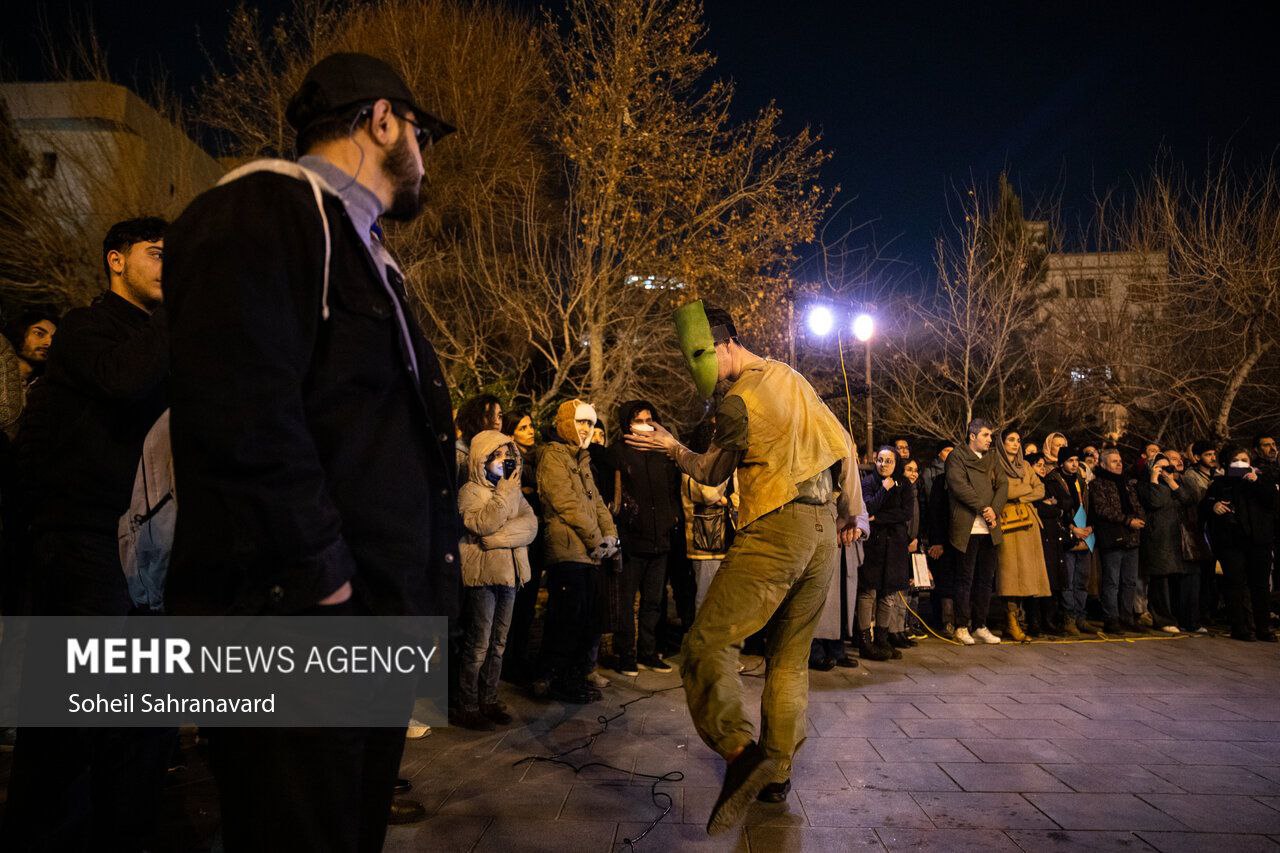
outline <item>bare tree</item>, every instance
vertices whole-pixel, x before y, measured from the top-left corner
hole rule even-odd
[[[446,0],[386,0],[350,7],[304,1],[292,18],[266,33],[256,14],[242,7],[231,30],[235,67],[212,78],[202,111],[242,157],[285,153],[293,142],[281,119],[285,100],[311,64],[334,49],[363,50],[390,60],[432,107],[461,129],[432,152],[428,158],[428,216],[388,234],[406,268],[424,330],[440,350],[455,387],[463,391],[499,385],[541,410],[563,395],[587,396],[605,410],[629,394],[648,393],[670,400],[691,398],[689,383],[682,378],[668,311],[693,295],[743,306],[756,294],[780,289],[796,246],[810,239],[827,199],[815,180],[824,155],[807,132],[789,140],[779,135],[779,111],[770,105],[751,121],[736,126],[728,120],[731,86],[705,79],[713,59],[697,46],[703,32],[698,4],[687,0],[572,0],[564,27],[549,19],[541,29],[501,8]]]
[[[962,194],[953,236],[936,241],[938,283],[936,292],[898,304],[898,326],[890,331],[880,372],[888,377],[888,407],[883,419],[887,427],[941,438],[962,435],[966,422],[978,415],[998,425],[1034,426],[1061,394],[1069,379],[1057,360],[1037,344],[1038,305],[1043,296],[1043,267],[1052,233],[1046,223],[1024,220],[1020,203],[1002,176],[999,192],[987,197],[974,188]]]
[[[1106,376],[1077,394],[1089,404],[1123,405],[1132,427],[1153,438],[1229,437],[1274,416],[1280,397],[1276,384],[1276,354],[1280,349],[1280,176],[1271,162],[1253,170],[1239,169],[1225,156],[1210,165],[1203,179],[1191,180],[1181,168],[1165,163],[1157,164],[1129,206],[1105,198],[1099,212],[1100,241],[1112,248],[1159,260],[1150,273],[1131,282],[1119,304],[1092,311],[1075,341],[1079,363],[1106,366]]]

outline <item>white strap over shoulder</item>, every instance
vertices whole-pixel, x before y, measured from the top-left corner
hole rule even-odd
[[[339,195],[321,176],[295,162],[281,159],[263,159],[248,163],[228,173],[217,182],[219,186],[227,184],[251,174],[262,172],[270,172],[304,180],[310,185],[321,220],[324,235],[325,249],[322,290],[321,311],[322,320],[328,321],[330,314],[328,299],[330,284],[330,270],[332,243],[330,227],[324,205],[323,196],[326,192],[335,196]]]

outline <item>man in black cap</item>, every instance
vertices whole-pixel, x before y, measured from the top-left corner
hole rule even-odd
[[[297,132],[298,161],[261,161],[239,168],[192,203],[170,230],[166,300],[172,339],[172,443],[181,505],[166,598],[174,612],[190,614],[456,615],[459,588],[457,512],[450,397],[435,352],[410,317],[401,270],[383,245],[377,219],[408,220],[419,212],[424,150],[452,128],[422,110],[398,75],[382,61],[361,54],[335,54],[315,65],[288,106],[287,117]],[[226,850],[381,850],[404,740],[401,729],[215,729],[210,732],[211,760],[221,795]]]

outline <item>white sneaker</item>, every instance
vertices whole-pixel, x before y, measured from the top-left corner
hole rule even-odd
[[[973,635],[975,639],[987,644],[998,644],[1002,641],[990,632],[988,628],[984,627],[976,630]]]
[[[408,724],[405,737],[409,740],[417,740],[429,736],[432,732],[429,726],[411,718]]]
[[[599,689],[607,688],[611,685],[611,681],[607,678],[595,671],[593,671],[586,676],[586,683]]]
[[[957,628],[954,633],[954,637],[956,641],[968,646],[974,645],[976,641],[974,639],[967,628]]]
[[[1174,625],[1166,625],[1168,626],[1163,626],[1160,630],[1166,633],[1173,634],[1177,634],[1181,633],[1179,628]]]

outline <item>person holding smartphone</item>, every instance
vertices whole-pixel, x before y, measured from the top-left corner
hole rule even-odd
[[[1215,556],[1222,566],[1227,589],[1227,603],[1232,625],[1231,638],[1242,641],[1277,642],[1269,621],[1269,589],[1270,548],[1275,536],[1275,517],[1278,497],[1276,480],[1267,472],[1252,467],[1247,449],[1238,445],[1227,445],[1219,455],[1227,464],[1224,474],[1213,479],[1201,503],[1201,512],[1206,521],[1209,542]]]
[[[490,730],[513,721],[505,706],[498,699],[497,688],[517,589],[530,580],[530,568],[527,550],[537,535],[538,523],[532,507],[521,492],[521,457],[511,438],[495,430],[485,430],[472,438],[469,456],[469,478],[459,491],[459,508],[465,529],[460,545],[464,591],[462,624],[463,632],[458,686],[450,714],[450,723],[471,729]]]

